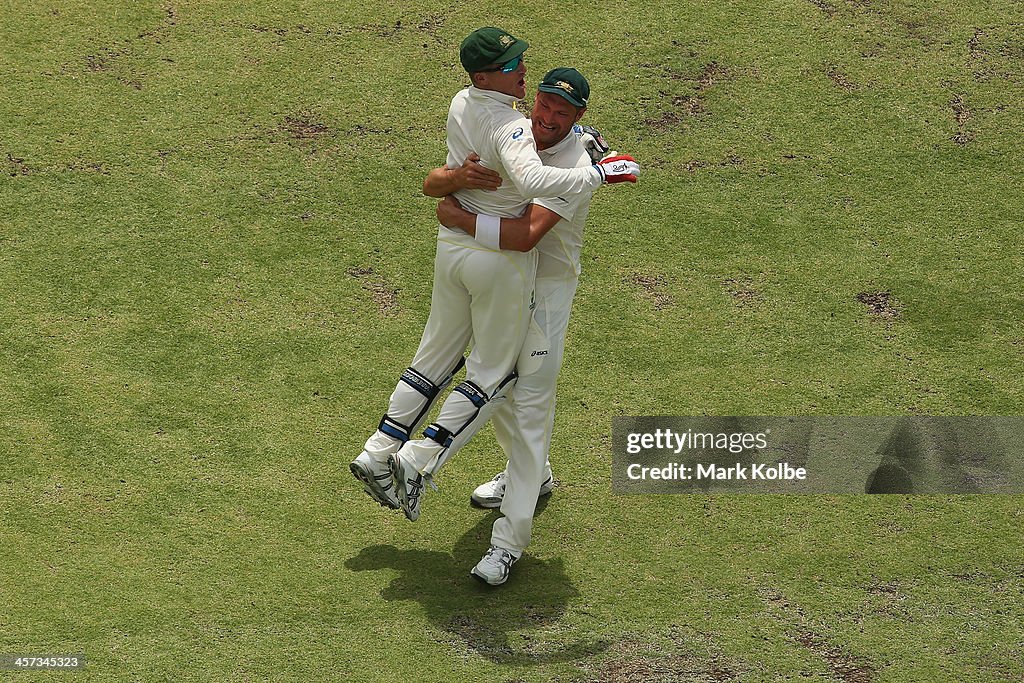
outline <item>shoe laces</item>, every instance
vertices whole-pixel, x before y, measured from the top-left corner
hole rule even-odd
[[[431,475],[418,472],[413,478],[408,480],[407,485],[409,490],[408,495],[413,498],[418,498],[424,491],[427,485],[436,492],[439,490]]]
[[[508,569],[517,559],[509,550],[491,545],[486,555],[486,558],[492,561],[503,565]]]

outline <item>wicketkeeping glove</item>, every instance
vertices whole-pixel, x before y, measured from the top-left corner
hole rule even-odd
[[[636,183],[640,170],[639,164],[630,155],[615,155],[602,160],[593,166],[601,176],[604,183],[610,183],[629,182]]]
[[[574,124],[573,130],[581,141],[590,156],[593,163],[598,163],[601,159],[610,149],[599,130],[591,126],[583,126],[579,124]]]

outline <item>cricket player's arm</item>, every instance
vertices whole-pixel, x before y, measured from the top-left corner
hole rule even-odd
[[[546,233],[563,218],[557,212],[532,203],[522,217],[516,218],[500,218],[500,228],[499,245],[501,249],[526,252],[532,250]],[[477,215],[465,210],[454,197],[447,197],[437,205],[436,213],[440,223],[448,227],[461,230],[475,237]]]
[[[502,185],[502,178],[496,171],[487,168],[479,163],[480,157],[475,153],[471,153],[465,160],[461,166],[453,169],[446,166],[433,169],[424,180],[423,193],[428,196],[439,198],[446,196],[458,190],[471,189],[495,190]]]
[[[495,147],[507,175],[521,195],[528,199],[557,196],[593,190],[606,182],[606,176],[597,169],[597,165],[567,169],[544,166],[539,158],[529,121],[523,120],[500,126],[496,132]]]

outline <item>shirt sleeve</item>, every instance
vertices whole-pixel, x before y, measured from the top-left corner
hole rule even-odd
[[[537,152],[529,123],[524,118],[499,127],[496,131],[495,146],[510,179],[522,195],[528,199],[561,196],[593,190],[600,186],[602,182],[600,175],[591,167],[564,169],[543,166]]]
[[[533,199],[533,203],[545,208],[557,214],[568,223],[574,221],[580,209],[591,202],[594,190],[571,194],[567,193],[559,196]],[[585,152],[581,151],[574,167],[589,167],[591,163],[590,156]]]
[[[592,192],[590,191],[586,191],[577,193],[561,195],[556,197],[551,197],[534,199],[533,203],[545,208],[557,214],[563,219],[570,222],[573,220],[579,208],[584,201],[590,201]]]

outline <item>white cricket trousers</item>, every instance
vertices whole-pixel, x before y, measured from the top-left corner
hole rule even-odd
[[[508,458],[504,499],[500,509],[503,515],[493,524],[491,544],[521,553],[530,542],[534,515],[540,486],[550,473],[549,456],[555,411],[557,379],[563,359],[566,333],[578,280],[573,277],[564,279],[544,278],[536,280],[536,300],[535,319],[547,337],[549,351],[540,367],[532,373],[519,377],[508,398],[497,406],[492,417],[496,437]]]
[[[457,364],[472,339],[473,346],[466,361],[466,381],[478,388],[489,400],[513,370],[530,322],[537,262],[537,252],[497,251],[485,248],[468,235],[441,227],[438,238],[430,313],[411,367],[435,385],[439,385]],[[445,401],[435,422],[464,442],[481,424],[472,425],[482,410],[466,395],[453,390]],[[412,428],[422,418],[426,400],[422,394],[405,382],[399,382],[389,401],[388,417]],[[424,438],[407,442],[401,451],[420,472],[426,472],[444,449],[435,440]],[[382,434],[378,431],[367,443],[369,454],[387,458],[387,449],[379,448]]]

